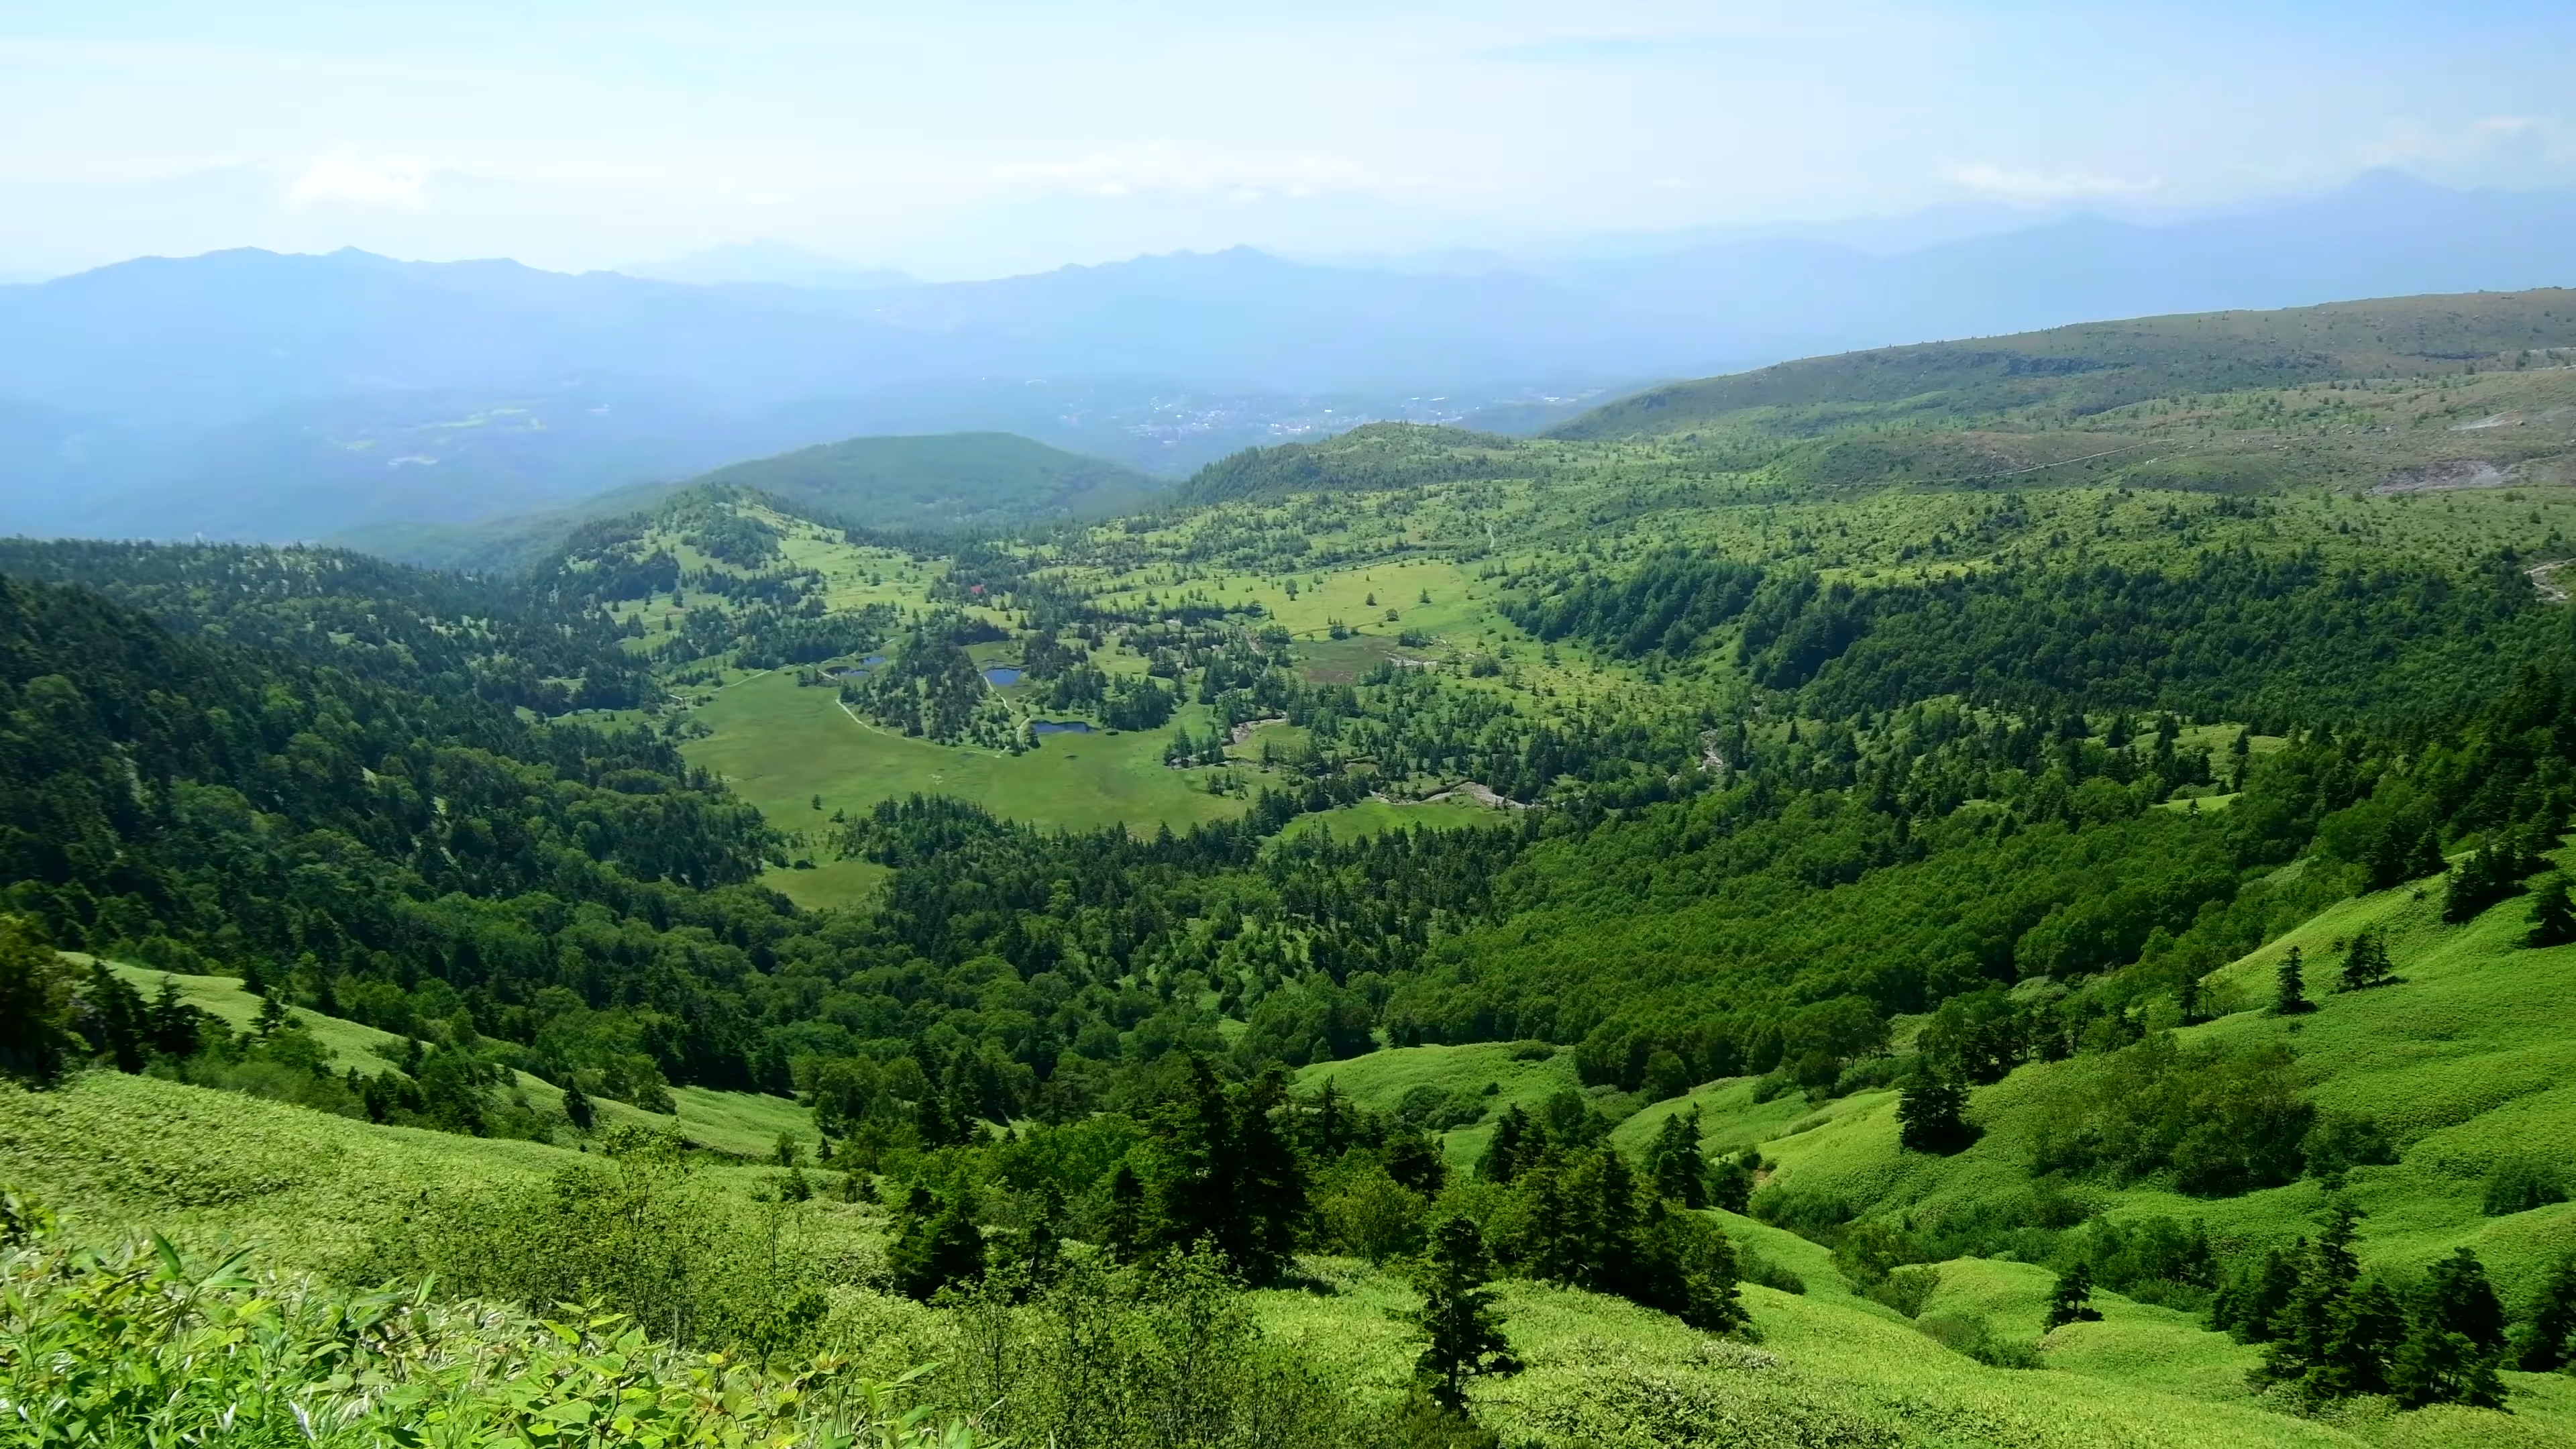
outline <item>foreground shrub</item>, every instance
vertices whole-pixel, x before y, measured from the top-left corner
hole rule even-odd
[[[19,1444],[103,1446],[107,1449],[201,1443],[320,1445],[327,1449],[516,1443],[538,1449],[624,1444],[835,1449],[863,1444],[891,1449],[971,1449],[976,1435],[962,1420],[938,1425],[897,1407],[913,1376],[888,1384],[862,1380],[833,1360],[771,1373],[721,1354],[697,1355],[654,1344],[625,1316],[577,1310],[546,1319],[502,1309],[432,1303],[425,1289],[353,1293],[251,1272],[239,1255],[213,1262],[188,1256],[159,1236],[106,1251],[74,1250],[36,1213],[11,1200],[0,1221],[11,1241],[0,1257],[0,1434]]]

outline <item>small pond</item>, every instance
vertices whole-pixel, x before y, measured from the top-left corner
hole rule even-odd
[[[1088,734],[1092,732],[1092,725],[1085,721],[1059,721],[1037,720],[1032,724],[1033,734],[1040,736],[1068,733],[1077,734]]]
[[[1020,680],[1023,671],[1017,668],[1007,667],[993,667],[982,670],[983,677],[988,683],[997,686],[1013,686]]]

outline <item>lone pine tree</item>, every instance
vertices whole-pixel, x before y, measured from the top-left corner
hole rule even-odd
[[[2576,942],[2576,910],[2571,910],[2569,884],[2565,875],[2553,872],[2540,880],[2533,890],[2532,909],[2527,944],[2536,948]]]
[[[2049,1331],[2076,1322],[2100,1321],[2102,1314],[2091,1305],[2091,1271],[2086,1263],[2079,1261],[2059,1276],[2053,1290],[2044,1328]]]
[[[1426,1301],[1408,1318],[1428,1340],[1415,1365],[1433,1399],[1454,1413],[1464,1413],[1466,1381],[1473,1376],[1516,1373],[1521,1364],[1511,1355],[1490,1287],[1491,1266],[1481,1232],[1473,1220],[1462,1215],[1444,1220],[1435,1231],[1421,1282]]]
[[[1907,1151],[1946,1155],[1963,1150],[1974,1138],[1974,1130],[1964,1117],[1965,1091],[1957,1085],[1927,1073],[1910,1078],[1901,1089],[1897,1113],[1900,1145]]]
[[[2275,1014],[2285,1016],[2305,1013],[2316,1009],[2306,996],[2303,976],[2301,948],[2294,946],[2287,952],[2276,973],[2276,987]]]

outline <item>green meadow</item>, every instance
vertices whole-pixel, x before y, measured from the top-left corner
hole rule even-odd
[[[1241,799],[1209,794],[1202,783],[1209,772],[1174,770],[1161,759],[1176,729],[1051,735],[1017,756],[948,746],[896,734],[852,716],[830,688],[799,688],[792,674],[774,671],[727,686],[694,715],[712,732],[683,746],[690,764],[715,772],[783,830],[826,831],[832,811],[858,813],[882,800],[925,794],[970,799],[1012,819],[1064,829],[1095,829],[1120,823],[1144,831],[1165,823],[1178,830],[1202,821],[1230,818],[1244,809]]]

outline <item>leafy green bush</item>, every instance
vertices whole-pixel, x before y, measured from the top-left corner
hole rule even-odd
[[[409,1449],[420,1444],[520,1444],[532,1449],[597,1449],[630,1444],[818,1449],[970,1449],[977,1436],[963,1420],[934,1421],[897,1403],[916,1387],[910,1374],[890,1385],[860,1380],[837,1360],[776,1372],[722,1354],[696,1355],[656,1345],[628,1317],[580,1307],[548,1320],[486,1307],[434,1303],[423,1288],[353,1293],[251,1271],[240,1254],[212,1262],[188,1256],[159,1236],[102,1251],[76,1250],[12,1197],[6,1218],[16,1226],[0,1259],[0,1421],[14,1444],[131,1449],[186,1443],[314,1445],[327,1449]]]
[[[2162,1032],[2098,1062],[2085,1063],[2049,1104],[2035,1134],[2034,1171],[2104,1174],[2122,1183],[2169,1173],[2178,1190],[2203,1197],[2233,1195],[2294,1180],[2305,1165],[2300,1148],[2315,1119],[2315,1109],[2305,1101],[2289,1049],[2276,1043],[2231,1053],[2215,1047],[2186,1050]]]
[[[2486,1216],[2504,1216],[2528,1211],[2568,1200],[2568,1193],[2563,1179],[2554,1163],[2532,1158],[2512,1158],[2499,1163],[2491,1172],[2485,1184],[2482,1209]]]

